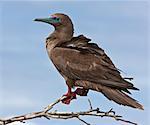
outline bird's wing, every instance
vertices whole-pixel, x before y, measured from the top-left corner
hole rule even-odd
[[[93,82],[104,85],[110,87],[122,89],[127,89],[127,88],[131,89],[135,89],[132,84],[122,78],[119,71],[118,70],[114,65],[110,59],[101,48],[99,48],[97,44],[93,43],[89,43],[90,39],[87,38],[82,35],[80,35],[80,36],[72,38],[72,40],[57,46],[52,50],[52,60],[54,64],[61,73],[62,74],[71,79],[78,80],[85,80]]]

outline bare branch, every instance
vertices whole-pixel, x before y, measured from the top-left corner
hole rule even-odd
[[[58,103],[62,101],[65,97],[66,96],[62,96],[62,97],[58,99],[53,103],[49,104],[45,109],[44,111],[45,113],[52,109],[53,107],[54,106]]]
[[[54,102],[49,105],[42,111],[29,113],[27,114],[18,116],[5,119],[0,119],[0,125],[7,125],[7,124],[19,121],[19,122],[23,122],[31,119],[40,118],[42,117],[48,119],[48,120],[53,119],[69,119],[76,118],[80,121],[84,123],[86,125],[90,125],[89,123],[79,117],[82,116],[86,116],[103,117],[109,117],[117,121],[120,121],[128,123],[135,125],[137,125],[137,123],[132,122],[121,118],[123,117],[119,115],[116,115],[115,111],[112,110],[114,109],[110,109],[110,110],[106,112],[98,110],[100,109],[98,108],[94,109],[93,110],[92,105],[90,100],[88,100],[90,105],[90,109],[85,111],[75,112],[65,112],[49,111],[54,108],[54,106],[61,102],[65,97],[63,95],[62,97],[58,99]]]

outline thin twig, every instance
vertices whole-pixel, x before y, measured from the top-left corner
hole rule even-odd
[[[45,113],[52,109],[53,107],[54,106],[58,103],[62,101],[65,97],[66,96],[62,96],[62,97],[58,99],[54,102],[50,104],[46,107],[44,111]]]
[[[78,119],[79,120],[85,124],[88,125],[92,125],[88,123],[84,120],[79,117],[77,117]]]
[[[89,98],[88,100],[91,111],[93,109],[92,104]]]

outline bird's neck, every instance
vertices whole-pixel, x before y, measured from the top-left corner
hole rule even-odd
[[[56,47],[55,46],[59,45],[67,41],[70,41],[72,39],[73,35],[73,28],[68,28],[64,27],[66,28],[55,29],[55,31],[51,34],[50,34],[46,40],[46,47],[48,51],[49,55],[50,55],[52,50],[54,50],[52,49]]]
[[[63,27],[59,26],[61,27],[55,27],[55,31],[49,36],[52,37],[53,37],[57,39],[62,42],[64,41],[65,42],[71,40],[73,36],[74,30],[72,25],[68,25],[70,26]]]

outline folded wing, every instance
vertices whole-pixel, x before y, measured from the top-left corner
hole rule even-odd
[[[128,92],[127,89],[136,89],[133,85],[133,84],[127,81],[122,78],[119,71],[114,65],[110,59],[101,48],[99,48],[97,44],[93,43],[90,43],[90,39],[87,38],[82,35],[75,37],[70,41],[69,41],[57,46],[53,49],[52,60],[59,71],[67,77],[71,79],[78,80],[85,80],[97,83],[97,84],[101,84],[109,87],[121,89]]]

